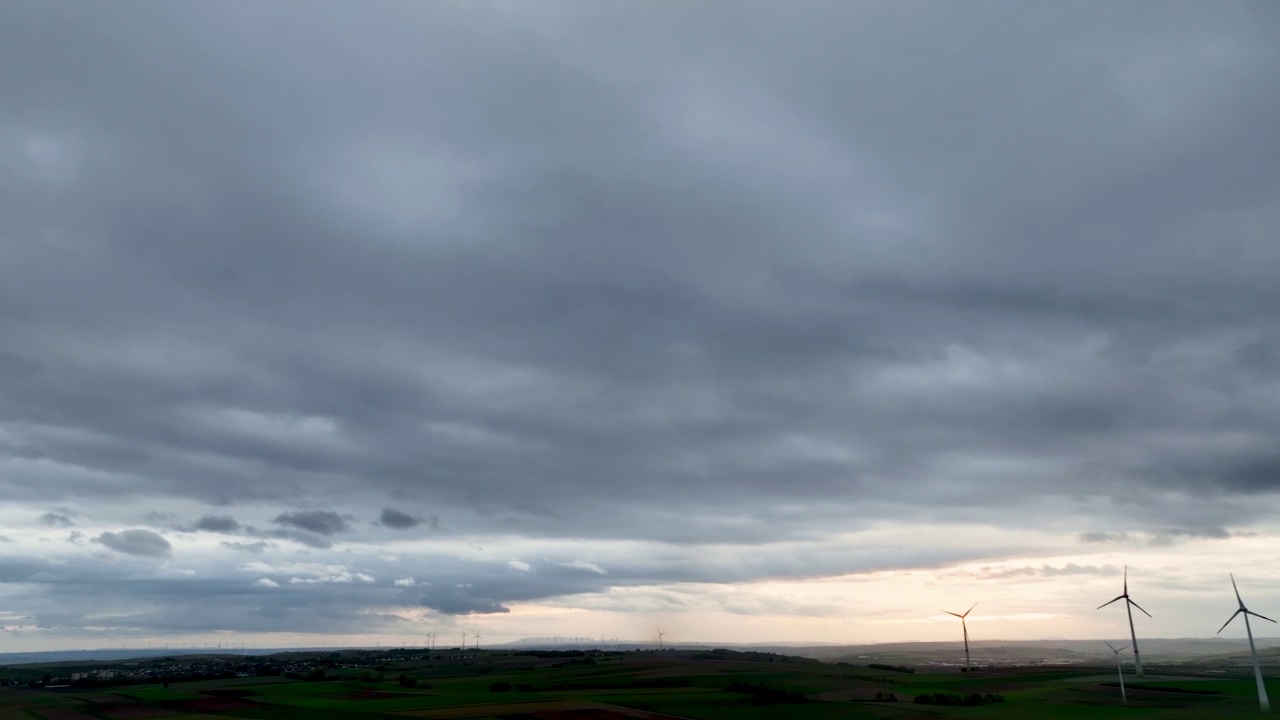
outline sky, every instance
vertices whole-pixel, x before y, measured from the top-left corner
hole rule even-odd
[[[1127,565],[1140,636],[1209,637],[1236,607],[1227,574],[1234,571],[1251,610],[1280,614],[1280,235],[1280,5],[1270,2],[443,2],[79,2],[15,0],[0,6],[0,651],[219,643],[261,647],[439,642],[481,633],[483,643],[562,635],[710,643],[960,640],[952,617],[973,603],[972,639],[1119,638],[1128,634],[1120,605],[1094,609],[1120,592]]]

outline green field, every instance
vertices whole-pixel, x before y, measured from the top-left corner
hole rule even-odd
[[[1104,667],[1063,669],[1015,668],[967,673],[912,673],[778,656],[673,651],[600,654],[568,662],[493,651],[454,657],[380,661],[379,676],[361,669],[333,670],[326,680],[304,680],[279,676],[103,687],[0,687],[0,720],[58,720],[150,718],[274,718],[278,719],[399,718],[546,720],[650,718],[685,718],[693,720],[740,720],[844,718],[1148,718],[1238,718],[1258,715],[1253,678],[1242,672],[1204,676],[1189,668],[1180,675],[1150,673],[1142,682],[1128,678],[1129,702],[1122,705],[1112,669]],[[988,704],[973,706],[915,703],[917,695],[948,694],[951,699],[980,695]],[[1269,692],[1280,699],[1279,682]]]

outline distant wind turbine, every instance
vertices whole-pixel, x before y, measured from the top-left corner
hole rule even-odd
[[[958,614],[950,611],[942,611],[948,614],[952,615],[961,619],[962,623],[962,628],[964,636],[964,642],[966,658],[966,672],[971,672],[970,654],[967,633],[967,625],[965,619],[977,603],[975,602],[971,607],[962,614]]]
[[[658,631],[659,646],[659,650],[663,650],[663,638],[666,633],[662,632],[663,631]]]
[[[1245,624],[1248,637],[1259,698],[1260,708],[1263,713],[1270,713],[1270,706],[1259,664],[1256,649],[1252,635],[1249,619],[1250,615],[1275,623],[1276,621],[1247,609],[1241,598],[1232,573],[1229,573],[1238,603],[1238,609],[1218,631],[1219,634],[1234,620],[1237,615],[1244,615]]]
[[[1112,647],[1109,642],[1103,641],[1113,653],[1115,657],[1119,679],[1120,688],[1122,696],[1122,702],[1127,704],[1127,698],[1123,678],[1122,665],[1118,654],[1126,648],[1126,645],[1119,648]]]
[[[1124,571],[1124,582],[1122,594],[1098,607],[1100,609],[1122,599],[1126,600],[1126,607],[1131,635],[1131,639],[1135,665],[1135,673],[1138,678],[1144,677],[1133,622],[1131,608],[1136,607],[1149,617],[1153,617],[1149,613],[1130,598],[1127,589],[1127,564]]]
[[[474,635],[475,643],[474,647],[478,650],[480,647],[480,642],[481,636],[479,632]]]
[[[465,638],[467,637],[467,633],[465,631],[462,634],[462,638],[461,649],[465,651]]]

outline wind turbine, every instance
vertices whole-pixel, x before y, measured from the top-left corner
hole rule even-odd
[[[1111,650],[1115,656],[1119,678],[1120,689],[1122,696],[1122,702],[1127,704],[1127,697],[1123,680],[1123,675],[1121,662],[1118,654],[1126,648],[1126,645],[1119,648],[1112,647],[1109,642],[1103,641]]]
[[[462,638],[461,649],[465,651],[465,638],[467,637],[467,633],[465,631],[462,634]]]
[[[1239,615],[1243,614],[1250,646],[1255,677],[1257,685],[1261,712],[1270,713],[1270,706],[1259,664],[1249,621],[1249,615],[1275,623],[1276,621],[1248,610],[1241,598],[1232,574],[1229,573],[1238,603],[1238,609],[1218,631],[1220,633]]]
[[[967,636],[967,626],[965,619],[977,603],[975,602],[971,607],[962,614],[958,614],[950,611],[942,611],[959,618],[962,620],[962,628],[964,635],[964,642],[966,657],[966,672],[971,672],[970,654]]]
[[[1131,634],[1131,639],[1135,665],[1135,673],[1138,678],[1144,677],[1133,623],[1131,608],[1136,607],[1149,617],[1153,617],[1130,598],[1127,589],[1127,564],[1124,571],[1124,582],[1122,594],[1098,607],[1100,609],[1122,599],[1126,600],[1126,608]]]
[[[663,650],[663,638],[666,633],[662,632],[663,631],[658,631],[659,646],[659,650]]]
[[[475,640],[475,644],[474,646],[477,651],[480,647],[480,642],[481,636],[478,631],[474,636]]]

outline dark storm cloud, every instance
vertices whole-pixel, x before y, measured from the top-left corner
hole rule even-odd
[[[171,554],[172,546],[164,537],[155,532],[143,529],[134,529],[118,532],[105,532],[93,539],[111,549],[124,554],[149,557],[167,557]]]
[[[1176,528],[1245,524],[1273,514],[1276,502],[1280,311],[1274,231],[1280,212],[1279,14],[1273,4],[944,6],[891,3],[539,5],[537,12],[458,4],[182,5],[160,14],[136,5],[43,2],[0,7],[0,417],[0,491],[37,509],[122,499],[236,510],[203,518],[194,529],[252,536],[224,548],[265,555],[270,538],[326,550],[354,517],[382,517],[373,534],[438,522],[386,507],[432,507],[459,530],[544,538],[657,538],[685,545],[812,539],[881,522],[939,520],[1061,529],[1087,543],[1127,540],[1104,524],[1123,516],[1134,539]],[[569,586],[533,560],[529,577],[474,578],[460,565],[420,597],[449,612],[488,612]],[[678,561],[643,573],[608,566],[610,582],[770,575],[765,562],[735,572]],[[845,566],[830,558],[810,566],[815,573]]]
[[[422,523],[422,519],[391,508],[384,508],[381,513],[380,523],[385,526],[396,529],[409,529],[417,526]]]

